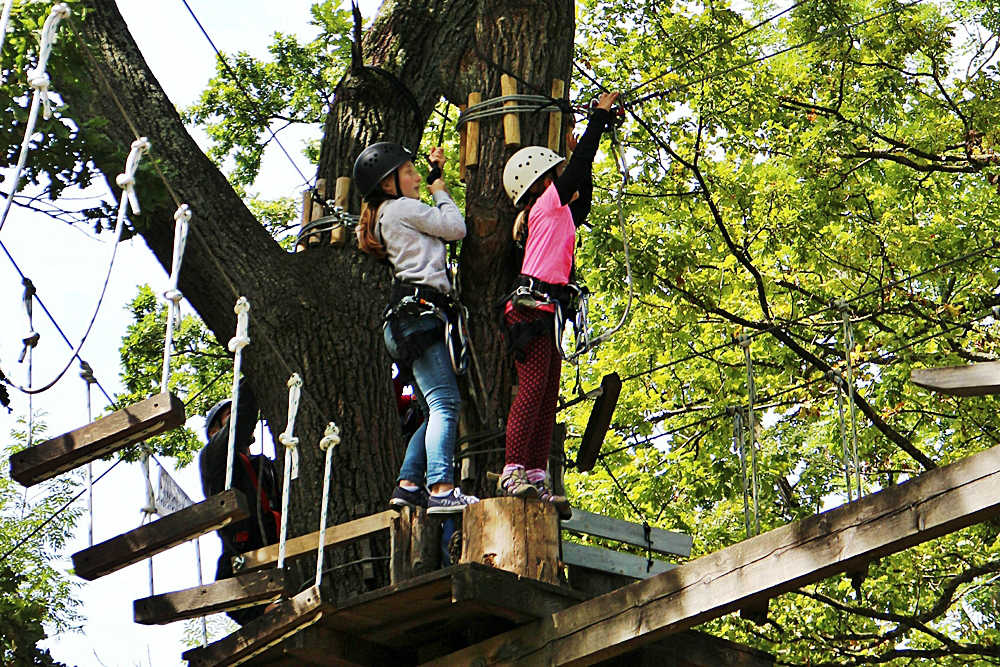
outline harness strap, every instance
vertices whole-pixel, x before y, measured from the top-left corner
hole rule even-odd
[[[239,452],[240,459],[249,476],[251,482],[255,490],[261,501],[261,508],[264,513],[272,517],[275,523],[275,536],[280,532],[281,515],[280,511],[273,510],[266,490],[262,488],[247,454],[243,452]],[[266,545],[267,541],[267,535],[261,535],[262,540]],[[237,541],[240,541],[240,535],[246,531],[242,531],[236,537]],[[248,534],[243,542],[249,539]]]

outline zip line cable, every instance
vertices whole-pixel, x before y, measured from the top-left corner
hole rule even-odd
[[[180,0],[215,53],[217,58],[236,85],[251,103],[250,107],[253,111],[257,111],[257,106],[261,103],[249,92],[216,45],[191,7],[187,0]],[[299,168],[290,154],[280,141],[267,120],[263,115],[257,115],[257,119],[264,127],[298,174],[304,184],[311,185],[312,183]]]

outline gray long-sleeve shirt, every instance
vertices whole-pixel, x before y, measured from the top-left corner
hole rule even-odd
[[[446,251],[445,242],[460,240],[466,236],[466,227],[464,218],[457,206],[445,191],[437,191],[433,196],[436,206],[430,206],[418,200],[406,197],[390,200],[380,208],[378,222],[380,235],[386,247],[387,255],[396,278],[402,281],[433,287],[444,293],[450,290],[446,269]]]

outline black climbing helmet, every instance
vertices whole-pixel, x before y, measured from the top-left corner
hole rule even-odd
[[[227,398],[218,402],[206,413],[205,420],[205,430],[206,438],[210,440],[211,438],[208,432],[222,409],[232,404],[231,399]]]
[[[363,198],[368,196],[378,188],[380,182],[408,161],[413,160],[413,154],[404,147],[398,144],[389,142],[379,142],[366,147],[360,154],[355,163],[353,172],[355,185]]]

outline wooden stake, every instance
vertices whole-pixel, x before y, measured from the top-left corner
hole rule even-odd
[[[478,148],[479,140],[479,121],[470,121],[466,123],[467,133],[465,167],[469,168],[478,166],[479,162]],[[468,107],[472,107],[482,101],[482,95],[478,92],[470,92],[468,98]]]
[[[467,133],[466,124],[463,124],[459,129],[460,138],[459,165],[459,177],[461,182],[465,182],[466,153],[467,137]],[[458,105],[460,114],[468,108],[467,105]]]
[[[335,206],[340,207],[345,213],[348,209],[348,205],[351,182],[351,177],[337,177],[335,185],[335,191],[334,200]],[[345,243],[347,236],[345,226],[341,225],[332,229],[330,244],[341,245]]]
[[[508,146],[519,146],[521,143],[518,114],[514,113],[508,113],[503,116],[503,120],[505,143]],[[517,84],[514,78],[505,74],[501,74],[501,90],[503,96],[511,96],[517,94]],[[504,102],[504,107],[512,107],[518,104],[512,101]]]
[[[561,111],[550,112],[549,118],[548,137],[548,148],[553,151],[558,153],[561,145],[563,130],[563,115]],[[564,81],[557,79],[553,79],[550,96],[554,99],[562,99],[564,92]]]
[[[300,231],[311,221],[312,199],[312,191],[308,189],[302,192],[302,213],[300,221]],[[301,252],[305,250],[307,246],[303,241],[296,244],[296,252]]]

